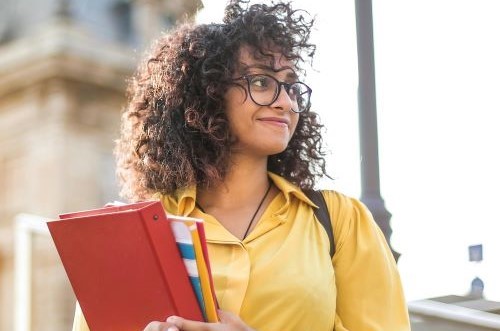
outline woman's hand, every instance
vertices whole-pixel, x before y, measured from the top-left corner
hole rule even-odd
[[[208,323],[189,320],[176,316],[171,316],[167,318],[166,322],[161,322],[155,321],[148,324],[144,331],[254,331],[241,320],[238,316],[231,313],[220,310],[219,309],[218,314],[220,321],[219,323]]]

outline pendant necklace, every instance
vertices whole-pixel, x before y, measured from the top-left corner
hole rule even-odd
[[[265,193],[257,207],[253,215],[241,240],[244,240],[247,236],[252,225],[256,216],[269,193],[272,186],[270,181],[268,181],[268,187]],[[204,209],[200,206],[198,202],[196,201],[195,203],[198,208],[204,213],[205,213]]]

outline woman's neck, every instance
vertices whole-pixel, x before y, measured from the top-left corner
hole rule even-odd
[[[197,201],[205,210],[215,208],[219,209],[236,208],[249,204],[253,205],[253,201],[260,198],[269,185],[269,180],[267,172],[267,159],[252,162],[243,158],[234,159],[223,181],[208,188],[204,189],[199,189],[197,193]]]
[[[267,170],[267,159],[254,162],[241,158],[233,159],[233,163],[223,181],[219,184],[204,190],[202,189],[197,191],[197,201],[198,205],[204,212],[213,216],[223,226],[236,237],[242,240],[248,235],[259,222],[260,219],[267,207],[278,192],[276,188],[272,185],[268,177]]]

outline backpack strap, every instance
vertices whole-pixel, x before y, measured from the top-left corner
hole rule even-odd
[[[327,232],[329,238],[330,244],[330,250],[329,250],[331,258],[333,258],[335,251],[335,245],[334,240],[332,223],[329,214],[327,205],[323,195],[320,190],[305,190],[303,191],[306,195],[312,202],[318,206],[318,208],[314,208],[314,213],[317,219]]]

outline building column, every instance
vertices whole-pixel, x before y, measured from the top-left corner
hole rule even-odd
[[[375,220],[382,230],[397,262],[400,254],[394,251],[390,243],[390,238],[392,231],[390,224],[391,214],[386,208],[380,193],[378,146],[377,117],[374,60],[373,25],[372,4],[372,0],[355,0],[357,43],[359,84],[358,89],[359,126],[360,136],[361,170],[361,199],[367,206],[373,215]]]

